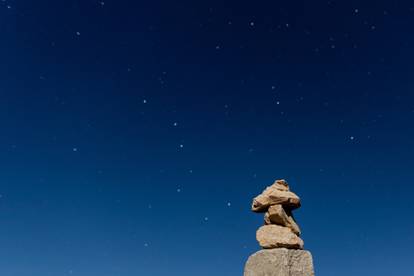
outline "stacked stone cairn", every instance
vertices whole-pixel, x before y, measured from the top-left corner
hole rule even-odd
[[[301,233],[300,229],[292,215],[292,210],[299,208],[301,204],[300,199],[296,194],[290,191],[288,184],[285,180],[276,180],[273,185],[268,187],[258,196],[253,199],[252,207],[252,211],[261,213],[265,213],[264,218],[265,225],[259,228],[256,234],[256,237],[261,247],[265,249],[278,248],[299,249],[303,249],[304,244],[303,240],[299,237]]]
[[[301,232],[299,227],[295,221],[292,214],[292,210],[299,208],[301,204],[300,199],[296,194],[290,191],[288,184],[285,180],[276,180],[273,185],[269,186],[258,196],[254,198],[251,211],[264,213],[264,225],[257,230],[256,237],[260,245],[263,249],[250,256],[247,261],[244,270],[244,276],[314,276],[314,272],[312,256],[310,252],[303,249],[304,243],[300,237]]]

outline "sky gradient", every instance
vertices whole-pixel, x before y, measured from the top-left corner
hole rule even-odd
[[[293,191],[302,198],[302,207],[294,212],[302,231],[306,249],[312,251],[317,276],[381,275],[412,275],[414,232],[412,195],[414,191],[414,69],[414,3],[410,1],[121,1],[109,0],[99,1],[1,0],[0,5],[0,227],[0,275],[5,276],[154,276],[173,275],[182,276],[241,275],[247,257],[259,249],[254,232],[263,222],[263,216],[250,211],[251,199],[276,179],[286,178]]]

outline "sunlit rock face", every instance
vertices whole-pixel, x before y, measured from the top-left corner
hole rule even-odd
[[[286,211],[283,207],[282,205],[272,205],[268,210],[265,215],[264,219],[266,225],[270,225],[273,224],[278,225],[285,226],[291,229],[296,235],[300,236],[300,229],[296,222],[295,221],[290,211]]]
[[[310,251],[279,248],[275,249],[261,250],[249,257],[244,270],[244,276],[314,276],[314,271],[312,257]]]
[[[259,195],[253,199],[252,206],[252,211],[257,212],[266,212],[269,207],[273,205],[277,205],[279,204],[291,210],[295,209],[300,207],[301,203],[300,202],[300,198],[294,193],[289,190],[288,183],[284,180],[276,180],[272,185],[268,187]]]
[[[299,249],[303,249],[304,244],[301,238],[298,237],[290,228],[276,225],[266,225],[261,227],[257,230],[256,237],[261,247],[265,249],[278,248],[286,248]]]

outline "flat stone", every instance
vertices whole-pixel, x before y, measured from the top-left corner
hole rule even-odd
[[[252,207],[252,211],[257,212],[266,212],[268,208],[272,205],[277,205],[279,204],[284,206],[291,210],[295,209],[300,207],[301,203],[300,202],[300,198],[294,193],[289,190],[289,186],[285,180],[276,180],[272,185],[268,187],[259,195],[253,199]]]
[[[290,211],[291,210],[285,210],[282,205],[272,205],[268,210],[265,215],[265,223],[268,224],[274,224],[287,227],[291,229],[295,234],[299,236],[301,232],[299,227],[295,221]]]
[[[256,233],[256,238],[262,248],[266,249],[279,248],[303,249],[304,244],[303,240],[296,235],[290,228],[271,224],[273,225],[265,225],[259,228]]]
[[[314,270],[312,256],[310,251],[279,248],[277,249],[267,249],[259,251],[249,257],[244,270],[244,276],[314,276]]]

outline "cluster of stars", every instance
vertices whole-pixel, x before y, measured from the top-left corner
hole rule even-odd
[[[329,37],[330,47],[331,49],[335,49],[338,47],[335,43],[335,37]],[[251,21],[247,23],[251,28],[256,27],[256,21]],[[291,24],[286,23],[278,26],[279,28],[284,27],[289,28]],[[223,47],[219,44],[216,44],[215,49],[220,51]],[[179,187],[175,189],[177,193],[181,193],[183,188]],[[184,144],[182,143],[178,145],[178,149],[184,149]],[[360,14],[360,10],[357,8],[355,8],[354,11],[355,14]],[[149,100],[145,99],[141,99],[143,104],[147,104]],[[357,139],[353,136],[349,136],[349,140],[354,141]],[[282,101],[275,99],[276,105],[280,105]],[[172,124],[173,127],[177,127],[179,123],[175,121]],[[99,1],[100,6],[105,6],[105,1]],[[76,36],[81,36],[81,31],[75,31]],[[78,152],[78,148],[73,146],[72,151],[74,152]],[[231,202],[227,202],[226,204],[227,208],[232,206]],[[374,30],[376,29],[376,25],[371,25],[370,29]],[[306,35],[311,35],[311,31],[305,30]],[[202,219],[206,222],[209,221],[209,217],[205,217]],[[270,90],[276,90],[276,86],[272,85]],[[164,81],[162,77],[160,77],[159,80],[164,85]],[[318,48],[314,48],[315,52],[319,52],[321,50]],[[228,21],[228,25],[232,25],[233,23],[232,21]],[[223,108],[227,109],[230,107],[226,104]],[[144,247],[148,247],[148,243],[144,243]],[[131,73],[131,68],[128,68],[127,71]],[[153,205],[149,205],[148,208],[151,209]],[[253,149],[249,149],[249,152],[253,152]],[[192,170],[189,170],[189,174],[193,172]],[[8,4],[7,8],[12,8]],[[163,75],[166,75],[166,72],[163,72]],[[6,2],[6,0],[2,0],[2,2]],[[385,11],[384,14],[388,14]],[[284,115],[283,111],[281,114]],[[300,98],[303,100],[303,97]],[[370,74],[370,72],[367,73]],[[256,175],[253,176],[256,177]]]

